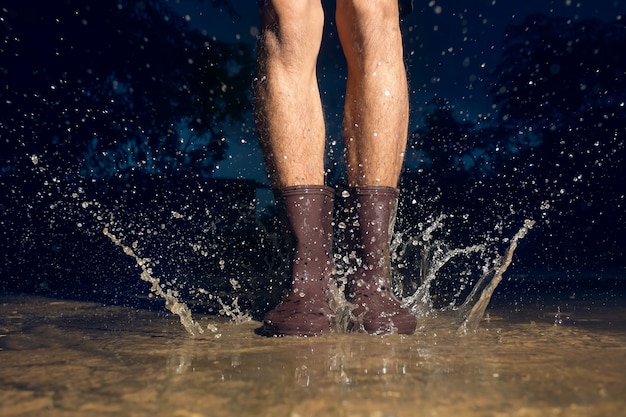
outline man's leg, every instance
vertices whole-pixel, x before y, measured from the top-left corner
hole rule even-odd
[[[264,333],[274,335],[290,335],[311,336],[329,332],[333,312],[329,305],[331,294],[329,288],[333,266],[332,249],[332,222],[334,189],[324,186],[324,165],[325,129],[316,75],[317,58],[321,43],[324,16],[320,0],[259,0],[262,28],[258,53],[258,75],[255,84],[256,120],[267,165],[279,208],[284,215],[284,223],[294,244],[291,250],[291,287],[278,306],[264,316]]]
[[[258,73],[255,82],[255,99],[256,123],[272,184],[276,188],[307,184],[324,184],[325,127],[316,73],[317,60],[322,38],[324,15],[320,0],[258,0],[260,5],[261,23],[262,28],[258,48]]]
[[[349,181],[356,220],[352,234],[362,263],[349,281],[347,298],[356,304],[353,314],[360,319],[366,331],[372,333],[387,333],[395,330],[399,333],[411,333],[415,329],[416,319],[394,296],[391,290],[390,244],[398,199],[397,184],[402,166],[408,131],[408,90],[405,71],[397,0],[337,0],[337,28],[348,65],[348,75],[344,121],[344,138],[346,145]]]
[[[341,42],[348,65],[348,77],[345,103],[344,134],[347,150],[349,182],[351,186],[371,185],[396,187],[402,165],[407,138],[408,124],[408,91],[399,21],[397,0],[337,0],[337,26]]]

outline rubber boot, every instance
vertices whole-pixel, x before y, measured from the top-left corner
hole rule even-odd
[[[333,269],[332,244],[332,223],[334,196],[334,189],[326,186],[313,186],[304,185],[284,188],[277,191],[276,195],[279,206],[284,212],[287,231],[292,237],[293,245],[292,256],[291,287],[278,306],[265,315],[263,333],[267,335],[279,335],[314,336],[329,332],[334,311],[329,307],[332,296],[329,286]]]
[[[362,264],[356,266],[356,272],[348,278],[347,299],[356,306],[352,314],[367,333],[380,334],[395,332],[399,334],[409,334],[415,330],[417,321],[415,316],[407,309],[403,307],[392,291],[390,252],[390,242],[393,232],[398,201],[398,190],[392,187],[371,186],[353,188],[350,193],[356,206],[356,222],[353,230],[358,258]]]

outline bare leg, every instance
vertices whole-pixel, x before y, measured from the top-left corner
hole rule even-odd
[[[258,47],[258,76],[255,87],[256,103],[256,121],[272,184],[276,188],[307,184],[322,185],[324,181],[325,128],[316,74],[316,65],[322,37],[324,16],[320,0],[264,0],[261,10],[262,31]]]
[[[348,65],[348,76],[344,114],[344,137],[347,153],[349,182],[351,186],[385,186],[396,187],[401,169],[406,145],[408,126],[408,93],[401,35],[399,25],[398,0],[337,0],[336,20],[340,39]]]

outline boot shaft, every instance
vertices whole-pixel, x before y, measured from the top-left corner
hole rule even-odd
[[[349,201],[351,218],[348,222],[348,239],[350,244],[356,252],[357,260],[361,265],[356,268],[358,272],[352,275],[353,280],[363,278],[363,273],[358,271],[364,271],[368,281],[376,281],[381,286],[389,288],[391,281],[390,244],[395,224],[399,193],[397,189],[391,187],[375,186],[356,187],[349,190]]]
[[[389,257],[389,248],[393,234],[398,206],[398,190],[392,187],[370,186],[352,188],[349,192],[350,219],[348,221],[348,239],[352,247],[356,250],[357,258],[371,268],[379,264],[387,264]]]
[[[361,245],[365,256],[373,255],[382,250],[388,254],[390,244],[395,224],[398,202],[399,191],[393,187],[371,186],[369,187],[358,187],[354,189],[356,195],[357,205],[356,210],[358,214],[358,222],[360,230]]]
[[[281,212],[282,219],[289,242],[293,268],[292,275],[294,282],[309,279],[319,279],[320,274],[326,280],[332,269],[334,189],[326,186],[301,185],[282,188],[275,191],[276,199]]]

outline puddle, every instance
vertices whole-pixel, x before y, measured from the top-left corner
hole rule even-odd
[[[264,338],[253,333],[259,322],[236,323],[215,317],[197,317],[202,326],[215,325],[219,331],[191,338],[174,315],[168,313],[30,296],[0,296],[0,416],[141,416],[418,416],[587,416],[626,415],[626,307],[574,303],[555,310],[528,307],[518,312],[490,309],[478,332],[460,338],[456,333],[457,325],[450,316],[425,317],[415,335],[381,337],[358,334],[333,334],[317,338]]]

